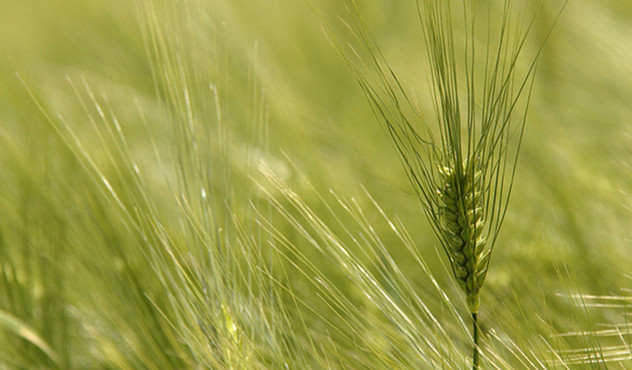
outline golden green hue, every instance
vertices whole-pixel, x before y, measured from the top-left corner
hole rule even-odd
[[[467,87],[463,73],[458,75],[462,150],[460,159],[430,149],[436,223],[423,218],[419,200],[383,126],[379,125],[356,79],[321,29],[329,23],[334,35],[356,47],[352,19],[342,1],[250,0],[0,0],[0,297],[0,369],[462,369],[472,365],[470,308],[441,241],[444,175],[477,155],[466,147]],[[629,290],[630,255],[632,192],[630,123],[632,119],[632,3],[618,0],[572,0],[540,55],[510,203],[480,295],[480,364],[483,369],[630,368]],[[443,148],[436,107],[452,107],[453,100],[433,99],[431,71],[415,1],[359,0],[357,13],[378,46],[401,83],[391,91],[407,97],[400,106],[413,127],[429,127],[435,142],[420,149]],[[563,1],[512,0],[523,9],[514,20],[536,19],[517,70],[527,71]],[[479,22],[473,39],[477,57],[485,59],[486,24]],[[493,13],[502,16],[503,0],[477,1],[476,15],[484,20],[488,3]],[[490,248],[495,236],[486,199],[483,206],[485,249]],[[463,35],[459,1],[451,1],[455,41]],[[480,162],[481,181],[489,185],[493,167]],[[518,129],[510,133],[509,149],[517,149]],[[368,66],[370,55],[355,48]],[[473,104],[478,113],[492,104]],[[466,60],[455,55],[459,68]],[[483,102],[483,90],[473,94]]]

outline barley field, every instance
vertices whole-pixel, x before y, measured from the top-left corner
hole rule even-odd
[[[623,0],[390,1],[386,0],[94,0],[0,1],[0,368],[18,369],[628,369],[632,367],[632,4]]]

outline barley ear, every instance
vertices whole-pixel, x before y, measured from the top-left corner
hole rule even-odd
[[[485,226],[485,218],[483,214],[482,171],[475,166],[473,161],[467,161],[458,168],[454,165],[440,168],[442,186],[438,191],[441,202],[437,222],[440,226],[439,230],[445,242],[455,277],[466,295],[468,307],[472,313],[477,313],[479,306],[479,292],[486,274],[490,253],[485,249],[486,237],[482,234]]]

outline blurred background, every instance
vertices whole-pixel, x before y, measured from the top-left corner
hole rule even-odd
[[[163,150],[175,136],[161,120],[168,115],[175,83],[161,74],[171,59],[187,67],[172,69],[173,80],[190,78],[192,91],[200,91],[183,110],[198,112],[202,120],[217,114],[212,86],[219,88],[225,130],[206,143],[221,148],[206,154],[236,158],[221,168],[220,181],[232,189],[234,210],[245,210],[258,193],[248,187],[241,156],[260,156],[326,221],[352,224],[349,214],[332,212],[320,199],[330,197],[329,192],[356,198],[361,207],[371,208],[365,189],[390,217],[400,218],[438,281],[457,302],[460,294],[444,267],[445,261],[390,141],[347,66],[324,32],[325,23],[344,34],[345,7],[342,1],[248,0],[209,0],[185,10],[181,19],[170,3],[152,2],[55,0],[50,2],[0,0],[0,241],[3,281],[0,287],[0,309],[38,334],[68,365],[91,367],[96,358],[108,367],[124,366],[114,349],[74,356],[93,345],[84,340],[108,325],[99,302],[121,294],[101,277],[121,258],[132,268],[143,269],[144,253],[130,251],[137,242],[128,222],[117,218],[116,205],[106,202],[91,180],[100,175],[114,179],[111,186],[126,189],[127,180],[112,163],[118,160],[102,143],[97,127],[100,116],[115,117],[124,133],[130,155],[143,170],[146,194],[165,215],[176,210],[171,194],[176,174],[162,165],[177,162],[177,154],[157,161],[155,147]],[[627,322],[620,305],[596,307],[570,299],[573,293],[621,298],[630,287],[632,198],[632,2],[617,0],[569,0],[541,55],[511,202],[482,295],[481,323],[486,330],[499,328],[524,345],[562,333],[584,332],[584,337],[565,336],[561,348],[590,347],[603,339],[603,346],[629,343],[629,332],[597,340],[597,332],[605,327],[620,327]],[[432,117],[423,39],[414,1],[359,1],[359,12],[386,58],[430,121]],[[389,225],[383,222],[376,226],[395,261],[410,280],[423,285],[423,275],[389,233]],[[533,56],[559,11],[562,1],[548,1],[536,21],[528,50]],[[6,346],[0,361],[17,368],[35,366],[33,342],[25,339],[21,346]],[[305,254],[346,294],[360,296],[328,259],[306,249]],[[140,291],[160,291],[162,285],[148,271],[139,273]],[[153,23],[185,30],[180,34],[165,32],[161,49],[161,39],[148,31]],[[298,245],[302,243],[282,218],[271,215],[271,221]],[[296,277],[292,284],[298,296],[310,297],[307,277]],[[86,152],[74,151],[59,123],[71,130]],[[81,156],[87,152],[102,173],[96,174]],[[131,189],[121,195],[123,204],[136,196]],[[2,344],[15,338],[5,325]],[[535,14],[537,7],[526,6],[524,17]],[[130,310],[114,320],[141,315]],[[369,220],[379,220],[379,213],[367,211]],[[159,55],[172,46],[173,55]]]

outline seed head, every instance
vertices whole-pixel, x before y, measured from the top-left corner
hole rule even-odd
[[[483,234],[485,219],[483,214],[482,171],[475,168],[473,159],[464,163],[459,170],[453,166],[440,168],[441,180],[441,187],[437,192],[440,202],[436,223],[446,245],[446,251],[451,262],[454,274],[460,286],[464,290],[469,308],[471,312],[478,312],[479,304],[479,292],[484,280],[487,271],[489,252],[485,250],[486,238]]]

